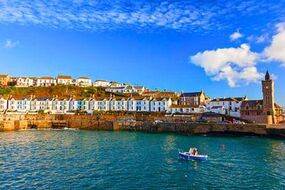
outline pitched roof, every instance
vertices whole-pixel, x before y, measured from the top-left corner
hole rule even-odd
[[[242,101],[248,99],[245,97],[230,97],[226,98],[216,98],[210,101],[212,102],[227,101]]]
[[[10,77],[8,76],[10,75],[4,74],[0,74],[0,78]]]
[[[26,96],[18,95],[14,95],[9,98],[10,99],[18,100],[31,99],[31,96]]]
[[[180,97],[194,97],[199,96],[204,92],[201,91],[199,92],[194,92],[186,93],[182,93]]]
[[[61,79],[72,79],[72,77],[71,76],[63,75],[58,75],[58,77],[56,78]]]
[[[223,108],[223,106],[215,106],[211,107],[211,109],[216,109]]]
[[[283,109],[281,106],[275,103],[275,108]]]
[[[143,86],[132,86],[136,89],[143,89],[145,87]]]
[[[263,100],[245,100],[247,101],[243,101],[241,105],[242,106],[246,106],[247,105],[251,107],[253,107],[259,105],[263,105]]]
[[[46,76],[38,78],[39,79],[50,80],[55,79],[53,77]]]
[[[195,106],[185,105],[171,105],[170,108],[199,108],[199,106]]]
[[[109,84],[109,81],[105,80],[97,80],[94,82],[108,82]]]
[[[34,100],[41,101],[51,100],[54,98],[52,97],[35,97]]]
[[[80,77],[77,79],[91,79],[88,77]]]
[[[109,87],[106,89],[125,89],[125,87]]]

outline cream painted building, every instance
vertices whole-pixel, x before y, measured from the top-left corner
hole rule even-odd
[[[73,78],[70,76],[62,75],[58,75],[57,80],[57,84],[60,85],[69,85],[73,84]]]
[[[92,80],[90,78],[86,77],[80,77],[76,79],[76,85],[85,87],[92,86]]]
[[[39,77],[41,78],[37,78],[36,81],[36,86],[40,86],[44,87],[55,86],[57,83],[56,79],[52,77]]]
[[[35,80],[37,80],[33,77],[18,77],[16,80],[16,86],[19,87],[30,87],[34,86]]]

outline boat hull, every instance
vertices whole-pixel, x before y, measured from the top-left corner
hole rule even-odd
[[[208,160],[208,156],[206,155],[198,155],[194,156],[196,155],[191,155],[188,153],[179,153],[179,158],[189,160],[203,161],[207,161]]]

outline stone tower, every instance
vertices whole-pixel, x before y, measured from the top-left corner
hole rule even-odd
[[[265,80],[262,81],[263,100],[263,113],[265,117],[265,122],[269,124],[274,124],[276,123],[275,112],[274,92],[274,82],[271,78],[269,72],[267,71],[265,76]]]

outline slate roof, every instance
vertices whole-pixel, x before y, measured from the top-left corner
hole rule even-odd
[[[82,76],[84,77],[80,77],[77,79],[91,79],[88,77],[86,77]]]
[[[263,100],[245,100],[247,101],[243,101],[241,105],[241,107],[245,106],[249,105],[247,106],[253,107],[259,105],[263,105]]]
[[[210,101],[212,102],[227,101],[243,101],[247,99],[246,97],[230,97],[226,98],[216,98]]]
[[[189,93],[182,93],[180,97],[194,97],[199,96],[204,92],[193,92]]]

